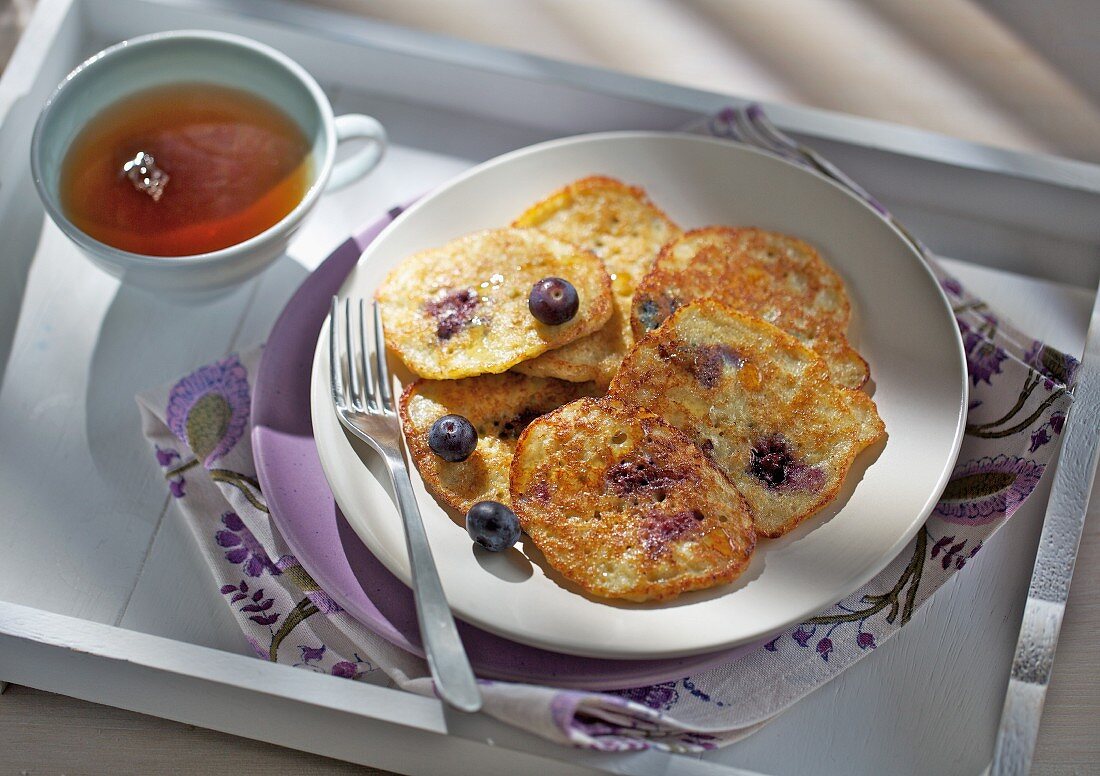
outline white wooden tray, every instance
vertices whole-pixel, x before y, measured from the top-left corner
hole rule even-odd
[[[181,523],[141,434],[132,395],[234,349],[260,342],[293,289],[351,230],[484,158],[551,137],[605,129],[674,129],[737,99],[443,39],[272,0],[40,0],[38,11],[0,84],[0,660],[0,679],[379,767],[416,773],[817,773],[979,773],[990,757],[1049,485],[1048,481],[967,570],[943,588],[897,637],[745,742],[699,757],[653,753],[610,755],[555,746],[482,717],[453,716],[434,700],[261,662],[252,657]],[[283,260],[221,302],[197,311],[163,304],[122,288],[79,256],[42,212],[29,177],[29,136],[42,101],[70,68],[103,46],[144,32],[198,26],[246,34],[282,49],[316,75],[339,111],[366,111],[385,123],[394,141],[390,155],[368,180],[326,198]],[[1059,159],[1018,154],[860,119],[778,106],[768,110],[783,128],[809,141],[878,196],[938,253],[952,257],[947,267],[1025,330],[1071,352],[1081,354],[1100,271],[1100,168]]]

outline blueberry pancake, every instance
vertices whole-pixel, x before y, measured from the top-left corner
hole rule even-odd
[[[733,310],[712,299],[702,299],[678,310],[661,326],[642,339],[624,361],[611,386],[611,395],[642,410],[654,412],[688,435],[735,484],[751,507],[757,534],[771,537],[782,535],[833,500],[856,455],[884,435],[885,427],[872,400],[864,392],[839,386],[832,381],[825,361],[795,338],[768,323]]]
[[[511,469],[512,505],[524,529],[556,571],[594,596],[642,601],[668,599],[687,591],[719,585],[735,579],[747,566],[756,542],[751,515],[736,488],[685,435],[656,416],[606,398],[577,400],[532,423],[520,438]]]
[[[381,304],[387,344],[416,375],[434,379],[451,379],[505,371],[517,363],[573,341],[600,329],[612,314],[612,300],[609,277],[602,263],[593,254],[530,229],[499,229],[475,233],[409,257],[392,270],[375,295]],[[562,278],[573,285],[580,305],[570,319],[554,325],[539,322],[529,310],[529,295],[534,284],[544,278]]]
[[[407,386],[400,400],[400,415],[410,453],[429,491],[452,508],[464,513],[476,502],[488,500],[509,504],[509,470],[515,445],[523,429],[534,419],[580,397],[594,394],[595,385],[531,377],[514,373],[505,373],[445,381],[419,380]],[[477,447],[464,461],[447,462],[429,448],[429,432],[436,419],[450,414],[463,416],[472,423],[478,434]]]
[[[661,246],[680,234],[680,229],[659,209],[649,201],[643,190],[606,177],[589,177],[572,183],[527,210],[513,225],[532,229],[590,251],[603,261],[612,279],[613,309],[610,320],[597,332],[518,365],[516,369],[527,374],[554,377],[576,381],[594,380],[606,386],[634,341],[629,319],[632,299],[637,282],[650,270]]]
[[[762,319],[791,334],[824,358],[835,382],[849,388],[860,388],[868,378],[867,364],[849,344],[846,336],[851,306],[842,280],[810,244],[789,236],[753,228],[709,227],[688,232],[663,248],[652,272],[641,281],[633,299],[631,324],[636,338],[659,326],[677,308],[699,298],[712,297],[737,310]]]

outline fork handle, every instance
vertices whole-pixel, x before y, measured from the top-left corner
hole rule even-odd
[[[406,543],[410,561],[412,584],[421,638],[430,671],[440,697],[454,707],[467,712],[476,712],[481,708],[482,699],[474,674],[457,631],[455,622],[443,590],[408,472],[402,460],[386,456],[391,481],[405,528]]]

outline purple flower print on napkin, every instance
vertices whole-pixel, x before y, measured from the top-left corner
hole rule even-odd
[[[158,445],[154,445],[155,456],[159,465],[163,467],[167,467],[181,458],[177,450],[169,448],[162,448]]]
[[[676,689],[676,681],[671,681],[654,685],[618,691],[613,694],[653,709],[666,710],[679,699],[679,694]]]
[[[286,575],[289,580],[299,587],[306,597],[317,609],[321,614],[335,614],[344,610],[320,587],[304,569],[293,555],[286,554],[280,557],[275,564],[278,571]]]
[[[238,585],[224,584],[219,591],[224,595],[231,595],[230,605],[244,602],[239,608],[240,613],[249,614],[248,619],[253,621],[262,626],[268,626],[274,624],[282,615],[278,612],[273,610],[275,598],[266,596],[263,587],[252,591],[244,579]]]
[[[169,394],[166,415],[167,424],[176,437],[189,446],[206,467],[229,452],[243,436],[248,427],[250,407],[249,383],[246,369],[235,354],[195,371],[175,384]]]
[[[220,530],[214,535],[219,547],[228,548],[225,554],[226,560],[234,564],[243,564],[244,573],[252,577],[259,577],[265,569],[273,576],[281,574],[280,570],[271,562],[266,552],[237,514],[233,512],[226,512],[220,517],[227,530]]]
[[[1034,368],[1047,377],[1069,387],[1074,386],[1079,361],[1070,355],[1046,346],[1042,341],[1034,340],[1022,358],[1026,364]]]
[[[946,292],[954,296],[958,297],[962,295],[963,291],[961,284],[956,279],[949,277],[945,277],[939,281],[941,286]]]
[[[957,321],[963,336],[963,342],[967,360],[968,372],[974,385],[982,381],[991,384],[991,377],[1001,372],[1001,364],[1007,357],[1007,353],[1001,348],[961,321]]]
[[[934,511],[946,521],[966,525],[984,524],[1012,514],[1030,494],[1041,478],[1044,468],[1041,464],[1022,458],[1000,455],[967,462],[957,466]]]
[[[333,665],[330,673],[334,676],[353,679],[356,678],[358,671],[356,664],[348,661],[341,661]]]
[[[1048,443],[1051,438],[1046,427],[1041,427],[1031,434],[1030,441],[1029,452],[1034,453],[1041,446]]]
[[[301,652],[302,662],[307,663],[321,660],[326,652],[326,645],[323,644],[319,647],[309,647],[304,645],[300,645],[299,648]]]

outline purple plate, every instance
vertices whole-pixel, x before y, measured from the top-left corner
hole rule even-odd
[[[296,558],[329,595],[367,628],[402,649],[422,656],[412,592],[374,557],[350,527],[336,505],[319,460],[310,420],[310,379],[315,346],[333,294],[337,293],[364,249],[402,210],[396,207],[383,218],[336,249],[299,287],[275,323],[265,347],[257,375],[252,408],[252,440],[258,477],[276,525]],[[707,655],[658,660],[617,660],[586,658],[547,651],[502,638],[460,621],[457,626],[476,673],[484,677],[596,690],[626,688],[674,680],[733,659],[757,647],[750,645]]]

